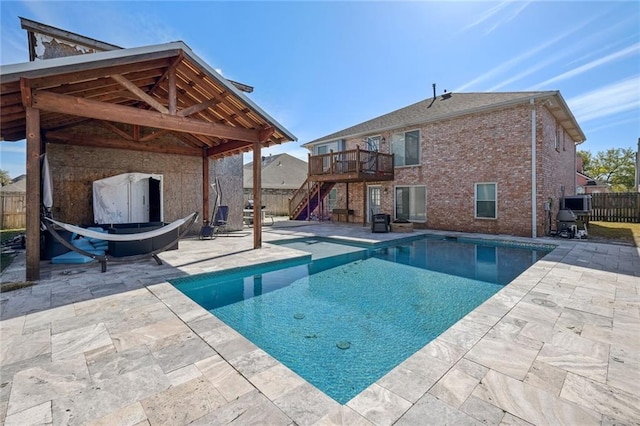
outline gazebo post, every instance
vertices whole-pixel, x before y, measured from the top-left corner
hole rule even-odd
[[[27,105],[26,110],[26,139],[27,143],[26,170],[27,178],[26,207],[26,281],[37,281],[40,277],[40,210],[41,189],[40,184],[41,180],[40,157],[42,149],[42,144],[40,132],[40,110]]]
[[[253,231],[254,249],[260,248],[262,243],[262,219],[261,188],[261,142],[256,140],[253,144]]]

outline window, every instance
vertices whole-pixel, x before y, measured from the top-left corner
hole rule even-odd
[[[314,155],[318,155],[327,154],[331,151],[336,152],[344,150],[344,140],[337,140],[335,141],[314,146],[313,153]]]
[[[484,218],[493,219],[497,218],[497,183],[475,183],[475,218]]]
[[[365,146],[363,147],[367,150],[372,151],[379,151],[381,139],[382,139],[381,136],[374,136],[372,137],[368,137],[364,138]]]
[[[396,199],[395,206],[395,215],[396,219],[404,219],[417,222],[426,222],[426,186],[398,186],[395,190],[395,195]]]
[[[329,193],[327,198],[328,202],[328,210],[331,211],[337,207],[337,189],[333,187]]]
[[[418,129],[413,131],[393,134],[391,144],[391,150],[394,155],[394,167],[402,166],[415,165],[419,164],[419,152],[420,142],[419,133]]]

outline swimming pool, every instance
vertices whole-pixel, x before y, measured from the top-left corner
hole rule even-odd
[[[183,278],[171,281],[177,288],[282,363],[337,401],[344,404],[444,331],[499,290],[548,251],[486,243],[450,241],[443,239],[424,238],[392,246],[372,248],[349,244],[341,244],[329,239],[310,238],[277,242],[283,245],[311,253],[312,262],[245,269],[228,274],[219,273]]]

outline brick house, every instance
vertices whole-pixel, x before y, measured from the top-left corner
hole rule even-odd
[[[408,219],[418,228],[538,237],[547,234],[552,229],[561,196],[576,193],[576,145],[586,140],[583,133],[560,93],[556,91],[487,93],[445,93],[437,97],[434,90],[434,96],[417,103],[314,140],[303,145],[311,151],[309,180],[315,184],[294,207],[291,213],[292,218],[303,219],[310,206],[319,209],[336,208],[353,214],[342,216],[348,220],[369,223],[373,212],[389,213],[392,219]],[[347,170],[345,174],[342,159],[348,157]]]

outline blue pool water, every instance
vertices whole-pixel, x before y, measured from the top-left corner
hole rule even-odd
[[[338,402],[345,403],[436,337],[496,292],[549,251],[485,243],[461,242],[429,238],[416,240],[400,245],[375,249],[339,244],[332,240],[315,238],[284,242],[280,244],[312,253],[312,262],[285,267],[256,267],[227,274],[218,273],[177,279],[172,282],[181,291],[267,352]]]

